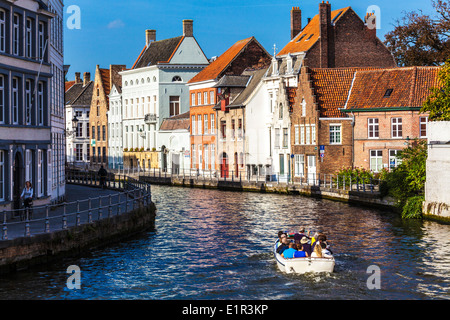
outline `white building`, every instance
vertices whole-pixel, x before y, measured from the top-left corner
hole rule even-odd
[[[64,71],[63,38],[63,11],[64,5],[62,0],[48,0],[48,10],[55,15],[50,22],[51,36],[49,39],[49,63],[50,61],[53,76],[50,83],[52,92],[50,103],[50,111],[51,133],[52,146],[50,163],[52,171],[50,172],[52,181],[51,186],[51,202],[61,202],[65,197],[65,139],[64,132],[65,126],[64,119],[65,115],[64,100],[64,81],[65,75]]]
[[[193,35],[193,20],[183,20],[183,35],[178,37],[156,41],[156,30],[146,30],[146,45],[131,69],[121,72],[122,80],[122,97],[123,107],[122,111],[123,127],[123,151],[144,152],[155,150],[161,150],[162,145],[158,140],[157,132],[164,118],[168,118],[189,111],[189,89],[185,84],[208,64],[208,60]],[[128,161],[124,158],[125,167]]]
[[[110,107],[107,113],[109,134],[108,135],[108,145],[109,163],[109,167],[115,169],[123,169],[123,143],[122,108],[122,93],[121,86],[116,86],[114,83],[109,96],[109,105]]]

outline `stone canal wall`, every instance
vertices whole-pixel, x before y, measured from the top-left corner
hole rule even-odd
[[[395,204],[394,199],[387,197],[382,198],[379,192],[373,191],[368,187],[359,185],[360,186],[353,185],[351,191],[349,187],[337,189],[325,186],[302,184],[291,184],[272,182],[263,182],[233,180],[208,179],[177,176],[139,176],[140,180],[151,184],[168,185],[174,186],[224,190],[229,191],[239,191],[271,193],[298,195],[341,201],[363,205],[385,207],[393,208]]]

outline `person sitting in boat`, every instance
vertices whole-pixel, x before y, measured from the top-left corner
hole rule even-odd
[[[318,245],[314,246],[314,251],[312,252],[311,257],[321,258],[323,257],[322,250],[322,249],[321,245]]]
[[[282,244],[283,240],[283,238],[287,238],[287,236],[285,232],[283,231],[279,231],[278,234],[279,242],[278,240],[277,247],[278,247]]]
[[[285,250],[281,253],[281,256],[285,258],[285,259],[289,259],[294,258],[294,253],[298,251],[295,248],[296,246],[293,242],[289,243],[289,248]]]
[[[302,244],[303,249],[307,254],[308,257],[311,256],[312,250],[311,243],[310,245],[310,241],[305,235],[300,241],[301,246]]]
[[[281,255],[285,250],[289,248],[290,241],[286,238],[288,237],[284,237],[282,240],[282,244],[277,248],[276,252]]]
[[[307,239],[310,239],[309,234],[310,236],[310,231],[308,231],[308,235],[306,235],[305,230],[305,228],[301,227],[299,231],[299,232],[294,234],[294,240],[296,243],[300,243],[300,242],[303,237],[307,237]]]
[[[304,258],[309,256],[307,252],[304,250],[304,246],[300,243],[301,244],[297,244],[297,250],[294,254],[294,258]]]
[[[329,247],[326,242],[321,242],[320,244],[322,251],[322,257],[327,258],[332,258],[332,253],[329,249],[328,247]]]

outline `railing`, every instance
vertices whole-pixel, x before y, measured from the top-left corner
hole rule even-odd
[[[34,235],[67,229],[71,227],[87,224],[100,220],[104,218],[123,214],[144,206],[148,206],[151,202],[151,188],[149,184],[124,176],[116,176],[109,174],[106,185],[121,191],[113,194],[57,204],[32,207],[32,210],[22,209],[6,211],[2,212],[3,221],[2,228],[2,240],[8,240],[24,236],[27,237]],[[95,175],[89,172],[71,171],[66,171],[66,178],[67,182],[81,184],[88,186],[99,185],[99,181],[95,177]],[[19,219],[21,216],[25,220]]]
[[[144,122],[147,124],[152,123],[156,123],[157,121],[157,115],[155,114],[149,113],[151,114],[146,114],[144,118]]]
[[[112,171],[129,176],[143,176],[163,178],[193,179],[207,181],[220,181],[266,183],[305,186],[314,186],[318,187],[338,190],[362,192],[367,193],[376,193],[380,191],[380,187],[382,180],[369,177],[351,177],[343,175],[317,173],[301,174],[292,176],[288,174],[284,174],[269,172],[265,174],[261,174],[250,171],[244,169],[236,171],[232,170],[210,170],[188,169],[174,169],[150,168],[152,169],[136,167],[134,168],[127,168]]]

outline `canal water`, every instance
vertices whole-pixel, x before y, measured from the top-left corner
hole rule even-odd
[[[221,191],[160,186],[152,186],[152,196],[158,210],[155,230],[135,238],[76,258],[66,259],[54,264],[0,278],[0,299],[235,299],[239,300],[254,299],[391,299],[450,299],[450,226],[431,222],[401,220],[398,215],[388,210],[372,209],[336,202],[305,197],[270,194],[226,192]],[[328,274],[286,275],[278,270],[272,254],[272,247],[279,230],[296,229],[301,226],[326,233],[331,243],[336,261],[335,273]],[[81,290],[69,290],[65,284],[69,276],[66,272],[69,265],[78,265],[81,271]],[[379,268],[380,289],[369,289],[367,283],[375,283],[369,272],[371,265]]]

